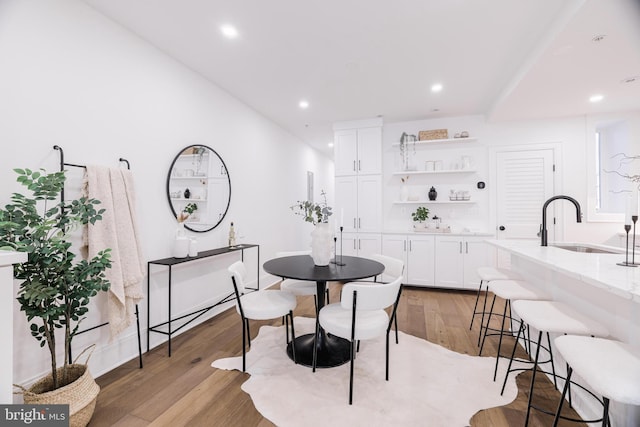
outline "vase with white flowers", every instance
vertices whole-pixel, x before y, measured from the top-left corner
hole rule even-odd
[[[290,207],[296,215],[302,216],[305,222],[311,222],[315,227],[311,234],[312,239],[311,244],[311,255],[316,266],[326,266],[330,264],[333,233],[329,224],[329,218],[332,214],[332,208],[327,204],[326,197],[326,193],[322,190],[321,195],[324,200],[320,203],[316,203],[312,201],[299,201],[294,205]]]
[[[185,221],[197,211],[198,207],[196,203],[188,203],[177,216],[178,226],[175,233],[175,239],[173,243],[172,253],[175,258],[183,258],[188,257],[190,240],[186,234],[185,225]]]
[[[400,199],[403,203],[404,202],[408,201],[409,197],[409,188],[407,184],[408,180],[409,180],[409,176],[408,175],[404,177],[401,177],[401,181],[402,183],[400,191]]]

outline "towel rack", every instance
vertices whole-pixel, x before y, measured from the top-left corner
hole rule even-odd
[[[59,145],[54,145],[53,148],[58,151],[60,160],[59,165],[60,171],[64,171],[66,165],[67,166],[86,169],[86,165],[77,164],[65,162],[63,149]],[[139,357],[139,368],[143,368],[141,337],[138,305],[136,303],[135,311],[137,330],[138,347]],[[93,330],[108,325],[109,321],[101,324],[76,332],[76,336]],[[118,162],[125,162],[127,169],[130,169],[130,164],[128,160],[121,157]],[[73,362],[71,347],[67,356],[69,363]],[[61,191],[61,202],[64,202],[64,184]]]

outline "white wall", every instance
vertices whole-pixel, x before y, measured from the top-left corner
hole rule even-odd
[[[261,244],[261,263],[272,257],[277,250],[294,250],[308,246],[310,228],[288,209],[294,202],[306,198],[306,171],[315,172],[316,199],[321,189],[333,189],[333,162],[217,87],[131,33],[77,0],[50,0],[46,2],[29,2],[21,0],[1,0],[0,5],[0,137],[4,153],[0,156],[1,204],[7,203],[10,193],[19,189],[12,169],[18,167],[57,169],[59,157],[52,147],[56,143],[63,148],[68,162],[117,166],[119,157],[129,159],[136,180],[138,210],[144,253],[148,260],[168,257],[176,222],[171,213],[165,192],[166,175],[174,157],[184,146],[196,143],[208,145],[217,151],[227,164],[232,184],[231,206],[223,223],[215,230],[197,235],[200,249],[225,246],[230,221],[234,222],[243,242]],[[203,305],[231,288],[225,266],[237,257],[229,256],[210,262],[201,261],[192,268],[182,267],[174,271],[174,313],[181,313],[197,305]],[[77,352],[94,341],[99,344],[91,359],[92,373],[99,375],[137,355],[136,334],[133,326],[110,343],[106,327],[77,337],[74,347]],[[25,384],[48,371],[48,353],[30,337],[25,319],[16,303],[14,308],[15,326],[15,358],[14,381]],[[166,275],[155,272],[152,276],[152,321],[162,319],[166,312]],[[104,320],[104,298],[100,295],[84,325],[93,326]],[[143,338],[146,325],[146,304],[141,303]],[[77,186],[79,174],[70,174],[70,187]],[[263,274],[261,286],[271,281]],[[152,346],[160,342],[160,336],[154,336]],[[250,255],[248,261],[255,263],[255,255]]]
[[[478,142],[472,143],[481,158],[484,150],[498,146],[560,143],[561,149],[561,160],[557,166],[556,188],[558,194],[570,195],[579,201],[584,211],[587,207],[587,159],[587,152],[592,148],[593,134],[593,123],[598,122],[598,117],[575,117],[558,119],[503,122],[486,122],[482,116],[463,116],[394,123],[385,123],[383,132],[385,193],[383,200],[383,209],[388,209],[392,200],[397,199],[399,178],[390,176],[390,172],[399,170],[400,157],[397,147],[391,147],[391,143],[397,143],[402,132],[417,135],[420,130],[447,128],[450,136],[465,130],[472,136],[478,137]],[[445,219],[460,227],[467,225],[473,228],[483,228],[490,233],[495,230],[495,219],[486,205],[495,206],[495,201],[491,196],[490,173],[486,159],[476,158],[478,169],[476,176],[486,181],[487,189],[475,194],[480,197],[476,206],[466,208],[442,209],[445,214]],[[582,224],[576,223],[573,209],[562,209],[563,216],[561,220],[565,241],[618,244],[618,233],[622,231],[622,222],[589,222],[585,211]],[[399,227],[404,217],[408,219],[411,209],[401,212],[402,208],[394,207],[384,213],[385,229]],[[640,114],[632,112],[619,115],[632,123],[631,139],[636,142],[640,136],[640,132],[633,132],[640,121]],[[435,156],[443,157],[451,154],[440,154],[444,149],[442,144],[427,149]],[[459,155],[466,154],[474,150],[458,142]],[[640,151],[640,144],[635,142],[633,154],[637,155]]]

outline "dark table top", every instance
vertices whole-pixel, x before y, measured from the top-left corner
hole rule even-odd
[[[376,261],[364,258],[348,256],[344,256],[340,259],[345,265],[341,266],[332,263],[327,266],[316,266],[313,261],[310,255],[298,255],[283,257],[273,259],[264,263],[263,267],[265,271],[275,276],[293,279],[313,281],[346,281],[372,277],[381,274],[384,270],[384,265]]]

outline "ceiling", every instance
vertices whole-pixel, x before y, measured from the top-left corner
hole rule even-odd
[[[483,114],[491,121],[557,117],[634,110],[640,110],[640,0],[331,0],[317,1],[281,0],[84,0],[85,2],[186,65],[288,131],[328,155],[333,151],[327,145],[332,139],[332,122],[383,116],[385,123],[449,116]],[[220,33],[221,24],[235,25],[240,35],[231,41]],[[593,94],[603,94],[603,100],[596,104],[587,101]],[[434,83],[442,83],[443,91],[433,94],[430,89]],[[297,105],[302,98],[310,103],[306,110]],[[600,34],[606,36],[599,42],[591,40]]]

